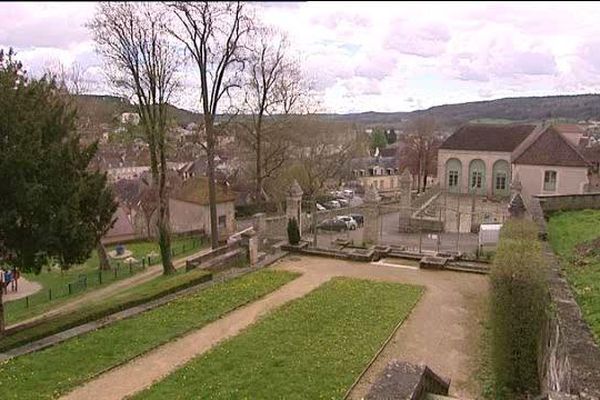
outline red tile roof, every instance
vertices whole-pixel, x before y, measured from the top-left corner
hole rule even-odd
[[[586,167],[589,165],[579,151],[563,137],[555,126],[549,126],[519,155],[512,161],[516,164],[539,165],[577,167]]]
[[[468,124],[461,127],[445,140],[439,149],[460,150],[512,152],[536,127],[532,124]]]

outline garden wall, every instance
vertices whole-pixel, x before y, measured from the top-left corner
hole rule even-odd
[[[584,319],[569,285],[561,272],[558,260],[548,243],[544,243],[544,256],[550,269],[550,294],[554,307],[545,332],[544,348],[540,362],[541,388],[549,399],[560,398],[561,394],[579,395],[581,399],[600,399],[600,349],[594,340],[591,332]],[[573,195],[540,195],[533,198],[528,211],[530,215],[537,224],[542,238],[546,238],[546,223],[545,216],[550,212],[561,210],[600,209],[600,193]]]

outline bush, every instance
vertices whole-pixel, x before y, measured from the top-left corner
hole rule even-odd
[[[549,300],[547,274],[542,255],[541,245],[537,238],[537,230],[533,222],[520,220],[507,222],[502,229],[500,241],[491,271],[491,342],[492,368],[499,398],[513,398],[537,393],[539,389],[539,381],[537,368],[544,324],[546,320]]]
[[[288,237],[288,241],[290,245],[298,245],[300,241],[300,234],[298,224],[296,219],[294,218],[290,218],[292,219],[288,220],[287,231]]]

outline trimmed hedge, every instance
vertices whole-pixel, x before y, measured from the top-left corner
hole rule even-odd
[[[159,277],[157,281],[150,281],[146,285],[160,283],[156,289],[150,289],[147,294],[134,295],[122,302],[117,301],[113,304],[109,304],[104,307],[95,305],[86,310],[84,309],[74,313],[41,320],[36,325],[6,333],[0,340],[0,351],[5,351],[52,335],[83,324],[103,318],[107,316],[163,297],[180,291],[212,280],[214,274],[201,270],[188,273],[183,273],[173,276],[167,281],[162,281]],[[143,284],[140,290],[144,289]]]
[[[298,245],[301,239],[297,220],[295,218],[291,218],[288,222],[287,228],[288,240],[289,244],[292,245]]]
[[[532,394],[537,394],[539,390],[538,365],[538,356],[541,349],[544,326],[549,308],[549,298],[546,266],[543,260],[541,244],[537,238],[537,228],[531,221],[519,220],[510,220],[502,228],[499,244],[491,272],[491,342],[492,368],[495,382],[496,398],[514,399]]]

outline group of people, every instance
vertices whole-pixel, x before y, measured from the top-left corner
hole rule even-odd
[[[4,294],[7,294],[9,286],[13,292],[18,291],[18,281],[20,277],[20,273],[18,269],[13,267],[12,271],[3,267],[0,270],[0,290],[2,290]]]

